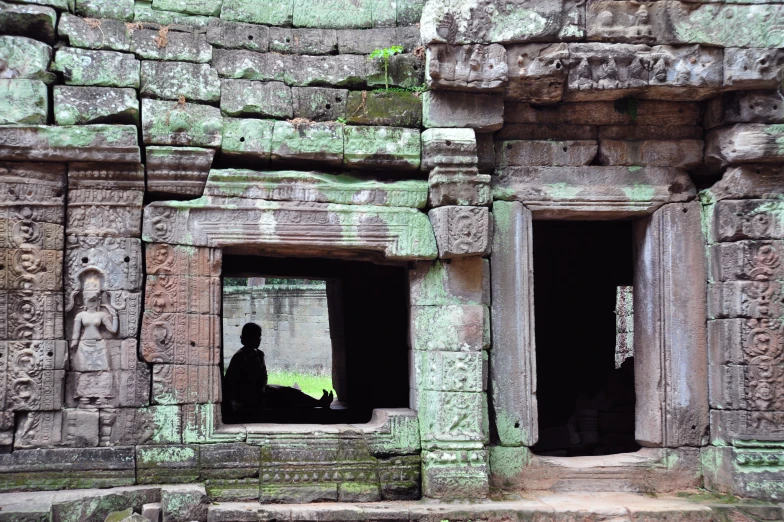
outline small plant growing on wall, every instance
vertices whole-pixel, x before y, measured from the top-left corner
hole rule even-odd
[[[385,90],[389,90],[388,66],[390,57],[403,52],[403,47],[399,46],[389,46],[391,47],[376,49],[370,54],[369,59],[382,58],[383,62],[384,70]]]

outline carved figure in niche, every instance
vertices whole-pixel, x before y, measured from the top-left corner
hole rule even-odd
[[[111,334],[116,334],[119,328],[119,320],[118,313],[111,304],[103,302],[103,296],[102,279],[98,272],[90,272],[82,279],[82,286],[83,310],[77,314],[74,320],[72,339],[72,345],[76,345],[76,350],[71,362],[73,371],[95,371],[110,370],[109,366],[107,346],[101,329],[103,328]]]
[[[617,88],[620,86],[618,68],[614,58],[610,57],[602,66],[598,86],[602,89],[608,89]]]
[[[583,58],[578,66],[577,70],[577,74],[578,78],[576,82],[576,88],[579,89],[588,88],[592,88],[594,84],[592,76],[592,71],[587,59],[588,58]]]
[[[260,326],[254,323],[248,323],[243,326],[241,334],[242,347],[232,358],[223,380],[224,402],[229,405],[230,411],[226,412],[227,418],[230,422],[263,422],[264,410],[284,410],[318,408],[328,408],[334,399],[334,394],[323,389],[322,398],[316,399],[294,388],[268,384],[268,377],[263,352],[258,349],[261,342],[262,330]]]

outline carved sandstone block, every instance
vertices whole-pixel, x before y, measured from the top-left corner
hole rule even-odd
[[[683,125],[679,126],[661,125],[614,125],[612,126],[602,126],[597,129],[599,140],[623,140],[634,141],[657,140],[701,140],[703,137],[703,131],[702,127],[694,125]]]
[[[86,372],[106,370],[117,371],[135,370],[138,368],[145,367],[144,363],[140,361],[138,351],[138,344],[136,339],[109,339],[102,342],[105,349],[105,363],[100,364],[96,364],[95,360],[85,359],[79,353],[81,348],[77,342],[71,342],[69,350],[70,356],[70,370],[78,372]]]
[[[429,188],[429,201],[431,206],[461,205],[466,206],[486,206],[491,202],[491,191],[490,186],[491,178],[490,174],[479,174],[477,168],[445,166],[437,166],[430,173],[428,178]]]
[[[344,126],[344,144],[343,167],[354,169],[377,169],[414,170],[418,169],[420,164],[421,146],[419,130],[396,127],[366,126]],[[273,142],[277,139],[273,135]]]
[[[430,128],[421,133],[422,151],[422,169],[429,170],[440,165],[452,165],[475,166],[477,162],[477,144],[474,129]]]
[[[235,118],[224,118],[223,135],[221,147],[221,154],[229,158],[235,158],[247,161],[253,161],[254,166],[263,167],[268,166],[271,154],[273,130],[276,121],[250,118],[245,119]]]
[[[161,314],[149,311],[144,314],[142,325],[141,344],[141,353],[144,360],[148,362],[178,364],[203,365],[217,364],[219,360],[220,338],[220,317],[213,315],[170,313]]]
[[[50,340],[21,341],[0,341],[0,353],[4,359],[0,364],[0,371],[11,373],[25,373],[33,375],[40,371],[59,370],[67,369],[68,363],[68,353],[66,341]]]
[[[723,125],[735,123],[784,123],[784,95],[778,92],[750,91],[724,93],[707,103],[704,126],[709,129]]]
[[[208,42],[215,48],[234,49],[244,49],[252,51],[267,52],[269,45],[269,27],[252,24],[231,22],[226,20],[212,19],[207,27],[206,37]]]
[[[185,62],[171,62],[143,61],[141,67],[141,82],[140,95],[167,100],[178,100],[182,97],[189,101],[206,102],[218,102],[221,98],[221,84],[216,71],[207,64],[196,64]]]
[[[571,103],[552,106],[533,106],[529,104],[508,102],[505,107],[504,120],[507,125],[511,123],[560,125],[626,125],[681,126],[695,126],[701,124],[701,115],[698,105],[693,103],[641,100],[636,103],[636,115],[627,108],[623,111],[615,102],[603,101],[588,103]],[[565,139],[585,139],[583,138],[561,138]],[[540,139],[549,139],[549,135]]]
[[[322,55],[337,54],[338,50],[338,44],[337,31],[333,29],[309,28],[270,27],[269,34],[269,47],[271,52],[286,54]],[[341,54],[368,54],[372,51],[365,53],[352,53],[341,50]],[[367,32],[362,30],[357,32],[363,33]]]
[[[15,420],[15,412],[5,411],[0,413],[0,445],[5,449],[10,448],[13,444],[14,440]]]
[[[10,220],[35,221],[62,224],[64,215],[64,200],[66,176],[65,166],[56,164],[37,163],[0,162],[0,217]]]
[[[651,18],[648,5],[634,2],[620,2],[609,0],[595,0],[587,3],[586,12],[586,31],[589,41],[603,41],[617,43],[649,44],[655,41],[654,31],[651,22]]]
[[[760,357],[778,364],[784,363],[782,356],[784,344],[782,324],[779,318],[767,318],[751,319],[738,318],[732,319],[708,320],[708,340],[710,363],[715,366],[722,365],[737,365],[750,364],[755,358]]]
[[[486,450],[436,450],[422,452],[422,490],[424,495],[431,498],[483,498],[487,496],[489,489],[488,477],[489,469]]]
[[[68,372],[66,379],[66,406],[90,409],[98,408],[137,407],[148,406],[150,401],[150,371],[146,365],[139,365],[135,370],[128,370],[81,372]]]
[[[3,9],[0,13],[0,34],[9,35],[18,35],[30,37],[52,44],[56,42],[56,34],[55,29],[57,18],[57,11],[49,7],[33,5],[16,5],[3,3]]]
[[[784,280],[784,265],[781,261],[781,256],[784,251],[784,242],[770,240],[768,241],[741,241],[730,243],[717,244],[710,247],[710,271],[711,281],[754,280]]]
[[[54,74],[49,72],[49,64],[51,60],[52,50],[50,46],[31,38],[12,36],[0,36],[0,56],[6,62],[4,77],[9,78],[40,80],[48,84],[54,83],[55,78]],[[63,17],[70,16],[64,13]]]
[[[723,69],[724,88],[734,90],[776,89],[784,77],[784,51],[780,48],[726,48],[724,52]]]
[[[281,121],[276,121],[273,129],[271,158],[273,162],[280,162],[294,164],[306,164],[316,162],[335,167],[339,166],[343,163],[344,143],[344,126],[334,123],[293,123]]]
[[[728,164],[751,163],[780,162],[784,160],[784,148],[780,143],[784,136],[784,124],[765,125],[752,123],[753,124],[738,124],[714,130],[706,135],[705,162],[714,167],[722,167]]]
[[[287,70],[291,64],[291,57],[274,53],[264,53],[242,50],[214,49],[212,65],[222,78],[229,78],[268,81],[285,81]]]
[[[432,89],[483,92],[502,92],[507,82],[508,76],[506,50],[500,44],[455,46],[442,44],[432,44],[427,47],[426,59],[427,77],[428,86]]]
[[[749,239],[784,239],[784,224],[781,219],[784,206],[778,200],[752,199],[726,200],[717,202],[713,210],[710,239],[714,242],[735,241]]]
[[[146,281],[145,302],[145,311],[157,314],[176,313],[207,314],[219,315],[221,307],[221,278],[209,277],[188,277],[163,275],[161,276],[148,276]]]
[[[158,243],[159,244],[147,244],[146,249],[146,265],[148,274],[157,275],[167,274],[189,276],[211,276],[216,277],[221,275],[222,253],[221,249],[202,248]]]
[[[27,449],[58,446],[83,447],[94,447],[98,445],[99,429],[99,411],[65,409],[61,411],[28,412],[21,414],[19,423],[17,425],[14,447],[20,449]]]
[[[779,318],[784,316],[784,297],[782,293],[781,281],[735,281],[710,284],[708,288],[708,318],[712,319],[741,317],[762,318]]]
[[[421,498],[421,457],[417,455],[405,455],[378,460],[378,471],[382,500],[413,500]]]
[[[63,73],[66,85],[74,85],[140,88],[140,63],[133,55],[112,51],[87,50],[74,48],[61,48],[56,53],[51,69]]]
[[[580,43],[569,45],[569,72],[567,88],[563,98],[568,101],[580,101],[613,100],[640,94],[648,87],[649,73],[647,66],[650,48],[643,45],[617,44],[610,46],[605,44]]]
[[[472,128],[479,132],[492,132],[501,128],[504,121],[504,102],[502,97],[492,95],[449,92],[428,91],[422,95],[423,101],[423,124],[425,128]]]
[[[733,442],[740,440],[779,440],[784,434],[784,411],[713,410],[711,410],[711,443],[720,446],[731,446]]]
[[[141,223],[142,203],[144,192],[131,190],[115,190],[99,188],[81,188],[68,191],[67,228],[69,233],[85,236],[100,237],[114,236],[118,237],[139,237],[141,232]]]
[[[140,163],[140,158],[136,127],[125,125],[80,125],[67,127],[45,126],[12,126],[0,127],[0,159],[7,160],[68,162],[73,161],[121,162]]]
[[[0,406],[7,411],[48,411],[59,410],[63,405],[63,391],[66,372],[62,370],[42,369],[38,366],[26,366],[27,370],[12,370],[10,366],[8,372],[0,375],[0,386],[5,380],[5,404]],[[31,355],[23,354],[29,362]]]
[[[0,249],[32,248],[50,250],[58,250],[63,248],[64,234],[64,227],[58,224],[41,222],[45,216],[36,215],[30,207],[18,212],[11,211],[10,219],[5,217],[5,209],[0,208]]]
[[[489,321],[489,309],[485,306],[473,305],[418,306],[411,307],[411,345],[414,350],[433,351],[478,351],[488,348],[490,344]]]
[[[182,412],[182,434],[184,443],[202,443],[211,444],[225,442],[240,442],[246,440],[246,430],[244,426],[228,426],[223,424],[220,404],[186,404],[180,407]]]
[[[648,166],[677,167],[687,168],[699,166],[703,161],[703,141],[682,139],[678,140],[658,140],[626,141],[605,139],[600,141],[599,150],[599,162],[603,165]]]
[[[487,410],[485,393],[469,392],[448,392],[420,390],[418,411],[423,449],[448,448],[481,449],[486,436]]]
[[[177,102],[146,99],[142,99],[142,124],[144,143],[148,145],[171,145],[209,147],[220,147],[222,132],[222,117],[219,108],[189,103],[181,104]]]
[[[410,290],[410,305],[415,306],[460,305],[489,305],[490,298],[489,293],[490,276],[488,262],[478,257],[457,258],[448,262],[437,261],[432,263],[426,262],[416,263],[409,272]]]
[[[25,291],[21,292],[3,292],[0,296],[0,339],[38,340],[49,339],[61,339],[63,335],[63,303],[62,294],[58,292],[42,292]]]
[[[152,398],[154,404],[220,403],[221,398],[221,380],[220,369],[217,365],[205,366],[165,364],[157,364],[153,365]]]
[[[560,141],[528,140],[498,142],[496,148],[496,166],[503,167],[512,165],[517,166],[582,166],[591,164],[597,153],[598,145],[596,141],[590,140]]]
[[[0,250],[0,290],[48,291],[62,290],[62,251],[56,250],[40,250],[36,248],[21,248],[9,250]]]
[[[145,183],[143,166],[136,163],[102,163],[74,162],[68,164],[68,179],[69,191],[80,189],[107,189],[123,191],[144,191]],[[104,203],[101,192],[95,192],[95,203]]]
[[[567,44],[563,43],[553,44],[541,44],[536,43],[507,46],[507,63],[509,74],[509,82],[506,88],[504,97],[508,100],[545,104],[559,102],[562,97],[567,74],[567,70],[569,55]]]
[[[100,409],[100,446],[127,446],[147,444],[181,444],[181,414],[179,406],[152,406],[141,408]]]
[[[323,87],[295,87],[291,89],[293,114],[295,118],[303,118],[313,121],[335,121],[339,118],[346,118],[346,106],[350,92],[346,89],[335,89]],[[365,93],[363,99],[367,100],[373,96],[369,93]],[[354,107],[358,113],[359,107]],[[355,93],[361,97],[362,93]]]
[[[27,124],[31,125],[46,124],[48,119],[49,103],[46,84],[38,80],[16,79],[0,79],[0,108],[2,108],[2,115],[0,115],[0,124],[6,125],[15,124]]]
[[[126,88],[62,86],[54,86],[54,115],[57,125],[70,125],[100,123],[139,125],[139,103],[135,89]]]
[[[700,100],[712,97],[722,86],[723,54],[721,49],[696,45],[686,46],[666,46],[660,45],[651,48],[649,57],[650,69],[649,87],[645,91],[643,96],[650,99],[677,100]]]
[[[158,30],[142,29],[133,31],[130,51],[140,58],[147,60],[181,61],[186,62],[208,63],[212,57],[212,48],[203,33],[168,31],[164,40]]]
[[[100,49],[129,52],[130,48],[132,31],[121,20],[101,19],[99,25],[84,18],[65,12],[61,14],[57,29],[58,35],[72,47],[92,49]]]
[[[467,392],[481,392],[486,389],[487,373],[487,359],[486,354],[479,352],[453,352],[431,351],[414,351],[410,352],[413,357],[416,389],[423,390]]]
[[[290,119],[293,115],[293,105],[291,88],[281,82],[260,82],[245,80],[223,79],[221,83],[220,106],[222,112],[228,116],[250,116],[265,118],[273,118]]]
[[[215,153],[215,149],[188,147],[148,146],[146,152],[147,189],[150,193],[161,194],[172,194],[192,196],[201,196]]]
[[[769,358],[765,356],[754,357],[746,366],[727,365],[710,367],[710,408],[734,410],[740,409],[767,412],[784,410],[784,385],[781,378],[784,371],[784,366],[775,363]]]
[[[476,255],[483,256],[489,254],[492,225],[492,218],[487,207],[444,206],[432,209],[428,214],[435,234],[439,252],[439,258],[445,259]]]
[[[382,91],[348,91],[348,102],[343,109],[349,124],[406,127],[420,128],[422,124],[422,100],[418,93],[408,92]],[[295,117],[297,112],[295,105]]]
[[[68,235],[67,242],[65,265],[67,273],[65,285],[67,294],[73,296],[73,293],[82,289],[82,278],[89,273],[96,272],[100,273],[103,281],[102,290],[127,290],[131,292],[140,291],[142,283],[141,245],[140,240],[131,238],[98,238],[90,236],[82,236]]]

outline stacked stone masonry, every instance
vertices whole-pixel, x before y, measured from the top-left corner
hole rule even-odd
[[[151,0],[13,0],[0,5],[0,491],[172,484],[127,502],[164,515],[186,501],[194,508],[182,520],[206,520],[207,501],[257,501],[264,503],[486,498],[493,487],[512,490],[582,488],[660,492],[698,487],[779,502],[784,500],[784,221],[784,5],[780,1],[468,0]],[[225,424],[221,417],[223,256],[228,253],[351,259],[397,264],[408,270],[409,408],[377,408],[366,424],[313,425]],[[533,220],[634,220],[635,261],[634,322],[637,454],[607,456],[605,466],[581,466],[530,452],[538,437],[532,241]]]

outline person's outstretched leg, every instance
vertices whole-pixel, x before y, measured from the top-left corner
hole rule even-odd
[[[266,395],[266,407],[273,409],[304,409],[321,407],[327,409],[334,400],[334,394],[323,389],[323,394],[321,398],[317,399],[299,390],[289,387],[277,385],[267,385],[268,391]]]

